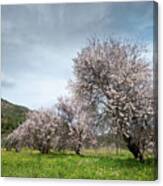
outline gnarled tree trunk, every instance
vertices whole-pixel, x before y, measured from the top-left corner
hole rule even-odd
[[[139,159],[141,161],[139,162],[144,162],[144,158],[142,152],[141,154],[140,147],[138,145],[133,142],[132,141],[132,137],[131,136],[127,137],[127,136],[123,134],[123,137],[125,141],[127,144],[127,146],[130,152],[134,155],[135,159]]]

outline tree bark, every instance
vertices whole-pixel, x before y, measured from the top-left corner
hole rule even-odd
[[[75,150],[75,151],[77,155],[81,155],[80,152],[81,148],[81,144],[79,144]]]
[[[134,155],[135,159],[139,159],[139,161],[143,163],[144,162],[144,158],[143,155],[140,150],[139,146],[137,145],[133,142],[132,141],[132,137],[131,136],[127,137],[124,135],[123,134],[124,139],[127,144],[127,146],[130,152]]]

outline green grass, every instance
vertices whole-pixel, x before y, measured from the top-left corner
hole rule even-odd
[[[76,155],[71,152],[63,153],[52,153],[45,155],[43,155],[36,151],[31,151],[26,149],[18,153],[13,151],[7,152],[9,151],[2,150],[2,177],[37,177],[48,178],[87,179],[103,179],[122,180],[120,179],[129,180],[155,180],[155,168],[154,159],[149,157],[143,164],[134,159],[130,153],[126,151],[121,152],[119,155],[116,155],[112,152],[108,153],[101,151],[88,150],[83,152],[85,155],[81,156]]]

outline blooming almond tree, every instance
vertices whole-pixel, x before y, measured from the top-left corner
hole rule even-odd
[[[41,110],[42,111],[37,111],[29,112],[28,115],[27,120],[16,129],[8,136],[7,140],[8,142],[7,147],[8,149],[15,148],[17,152],[18,151],[23,147],[28,147],[39,150],[42,153],[48,153],[50,149],[54,147],[54,145],[56,142],[56,129],[58,125],[58,121],[56,116],[55,116],[53,112],[49,111],[45,111]]]
[[[91,117],[88,116],[89,112],[85,110],[81,102],[80,101],[79,103],[77,99],[69,98],[64,98],[66,99],[60,98],[57,105],[58,115],[60,119],[60,130],[58,130],[60,136],[60,140],[58,144],[61,149],[64,148],[68,148],[72,149],[77,153],[75,154],[80,154],[81,149],[86,141],[91,144],[95,144],[96,142],[94,135],[91,129],[91,124],[92,122]]]
[[[74,59],[74,69],[75,79],[72,84],[73,91],[83,100],[96,108],[97,115],[99,120],[99,125],[107,124],[107,129],[123,136],[123,138],[126,143],[128,148],[133,154],[137,158],[141,161],[143,161],[143,154],[150,142],[154,143],[154,139],[155,125],[153,121],[154,113],[153,107],[154,101],[153,97],[152,76],[152,70],[144,55],[145,50],[141,47],[139,45],[116,41],[111,39],[107,41],[101,42],[98,40],[94,39],[90,41],[89,45],[81,50]]]

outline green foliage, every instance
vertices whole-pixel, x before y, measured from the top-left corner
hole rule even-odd
[[[32,151],[28,149],[25,149],[19,153],[12,151],[8,152],[2,149],[2,176],[11,177],[35,177],[52,178],[83,179],[110,179],[115,180],[120,179],[129,180],[152,180],[156,179],[155,172],[156,168],[154,158],[150,157],[146,160],[143,164],[138,161],[134,159],[130,153],[126,151],[122,151],[117,155],[112,152],[109,153],[102,150],[86,150],[81,153],[85,155],[80,156],[76,155],[71,152],[66,151],[65,153],[52,153],[43,155],[36,151]]]
[[[5,136],[10,133],[16,128],[23,122],[25,121],[26,115],[26,114],[29,110],[25,107],[16,105],[9,102],[3,99],[1,99],[1,129],[2,137]]]

